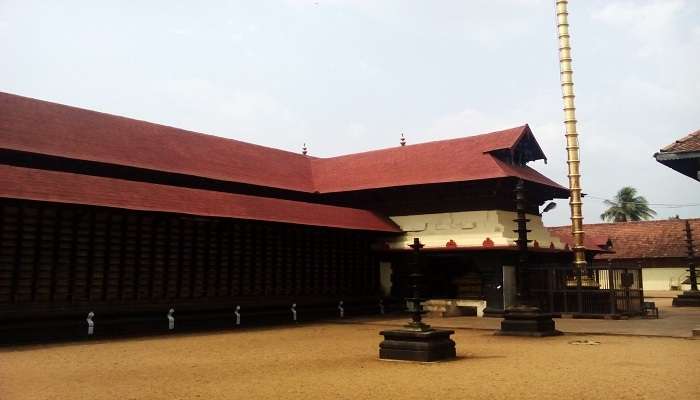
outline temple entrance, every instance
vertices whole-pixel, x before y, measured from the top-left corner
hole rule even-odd
[[[429,299],[426,310],[432,312],[434,316],[479,315],[483,312],[488,316],[498,317],[502,315],[505,304],[511,304],[515,294],[514,257],[516,252],[508,250],[497,251],[491,250],[479,250],[462,251],[446,249],[428,249],[422,253],[421,263],[424,275],[422,292],[425,299]],[[391,266],[390,280],[390,296],[400,301],[411,296],[410,287],[411,260],[409,252],[395,251],[379,255],[380,259]]]
[[[470,315],[481,315],[486,305],[482,273],[474,262],[473,258],[455,254],[434,254],[426,258],[426,277],[425,298],[430,299],[425,302],[425,308],[432,316],[439,317]]]
[[[481,299],[483,295],[481,274],[474,264],[473,260],[457,255],[432,255],[426,258],[426,263],[425,296],[431,298],[450,298]]]

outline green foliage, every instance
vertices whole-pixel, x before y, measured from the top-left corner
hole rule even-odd
[[[610,207],[604,213],[600,215],[601,219],[608,222],[621,222],[647,220],[652,219],[657,213],[648,206],[648,201],[642,196],[637,196],[637,189],[630,187],[623,187],[615,196],[614,200],[605,200],[604,203]]]

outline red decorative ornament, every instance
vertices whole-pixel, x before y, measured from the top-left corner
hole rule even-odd
[[[488,237],[482,242],[482,246],[485,247],[494,247],[494,242]]]
[[[449,248],[455,248],[457,247],[457,243],[453,240],[451,239],[446,243],[446,247]]]

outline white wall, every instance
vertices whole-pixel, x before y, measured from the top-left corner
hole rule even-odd
[[[684,280],[688,276],[687,268],[642,268],[643,286],[644,290],[670,290],[670,285],[672,281],[675,284]],[[683,290],[689,290],[689,285],[684,285]]]
[[[390,248],[406,248],[417,237],[428,247],[444,247],[449,240],[454,240],[458,246],[480,246],[487,237],[491,239],[496,246],[502,246],[515,245],[517,224],[512,221],[518,217],[515,212],[496,210],[470,211],[447,213],[442,213],[389,217],[407,233],[388,241]],[[540,247],[548,247],[552,242],[557,249],[564,249],[564,244],[559,239],[550,235],[543,225],[541,217],[537,215],[527,214],[526,216],[530,221],[527,226],[531,231],[528,235],[529,239],[538,241]]]

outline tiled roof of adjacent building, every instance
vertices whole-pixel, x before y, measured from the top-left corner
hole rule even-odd
[[[667,220],[590,224],[583,224],[586,237],[596,238],[598,242],[610,239],[614,253],[601,255],[597,258],[610,259],[627,259],[631,260],[665,258],[684,258],[688,255],[685,238],[685,220],[677,219]],[[700,218],[689,219],[695,240],[696,256],[700,255],[697,250],[700,245]],[[546,228],[555,236],[571,239],[571,226],[566,226]]]
[[[550,187],[560,198],[569,196],[566,189],[529,167],[513,165],[500,160],[493,152],[514,150],[526,139],[532,150],[526,160],[545,158],[527,125],[493,133],[373,151],[330,158],[316,158],[271,148],[146,122],[0,92],[0,149],[4,149],[181,174],[238,183],[309,193],[325,193],[389,187],[516,177]]]
[[[677,140],[673,143],[661,149],[659,153],[673,153],[696,152],[700,152],[700,129],[694,132],[681,139]]]

